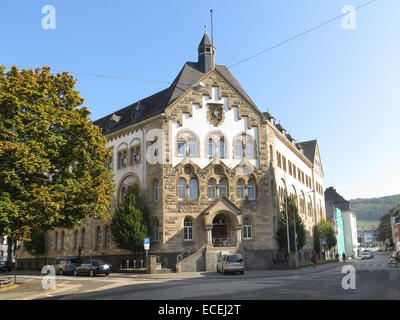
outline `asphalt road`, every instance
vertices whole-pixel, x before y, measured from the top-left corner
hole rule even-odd
[[[57,292],[40,297],[42,299],[80,300],[84,299],[93,300],[109,299],[128,300],[197,300],[231,300],[275,300],[280,299],[311,300],[318,299],[329,300],[376,299],[380,300],[395,299],[400,299],[400,267],[388,267],[388,256],[384,253],[375,253],[375,258],[370,260],[354,260],[345,264],[335,264],[331,266],[319,266],[315,268],[303,268],[309,270],[303,270],[287,272],[279,272],[276,276],[257,274],[250,271],[243,276],[239,275],[225,275],[214,273],[208,273],[204,276],[185,275],[162,278],[122,277],[115,275],[105,278],[91,278],[81,277],[77,279],[73,277],[57,277],[58,288]],[[341,269],[345,266],[354,266],[355,282],[348,281],[350,274]],[[343,289],[342,283],[355,285],[355,288]]]

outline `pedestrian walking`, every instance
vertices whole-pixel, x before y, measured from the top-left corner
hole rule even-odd
[[[342,253],[343,263],[347,262],[346,261],[346,256],[345,252]]]
[[[314,251],[312,255],[311,261],[313,262],[315,268],[317,265],[317,253]]]
[[[339,261],[339,254],[337,252],[335,256],[337,261]]]

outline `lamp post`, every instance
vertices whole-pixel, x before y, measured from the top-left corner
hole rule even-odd
[[[287,227],[288,247],[288,253],[290,253],[290,246],[289,229],[288,210],[287,202],[288,194],[286,182],[286,173],[285,176],[285,180],[286,206],[286,215]],[[298,266],[298,258],[297,241],[296,222],[296,214],[294,211],[294,233],[295,253],[295,257],[296,265],[295,263],[296,269]],[[308,193],[315,192],[315,190],[311,190],[311,191],[304,193],[304,195]],[[301,195],[297,196],[295,197],[297,198],[301,196]]]

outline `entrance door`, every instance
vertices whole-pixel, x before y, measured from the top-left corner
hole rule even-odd
[[[212,235],[213,245],[216,247],[229,246],[228,230],[228,226],[226,218],[223,215],[219,214],[214,218],[213,223]]]

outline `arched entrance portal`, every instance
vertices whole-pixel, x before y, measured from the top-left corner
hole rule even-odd
[[[215,248],[216,247],[224,247],[232,245],[231,242],[231,229],[230,222],[228,218],[225,214],[219,214],[214,217],[214,218],[212,222],[213,226],[212,231],[212,242]]]

